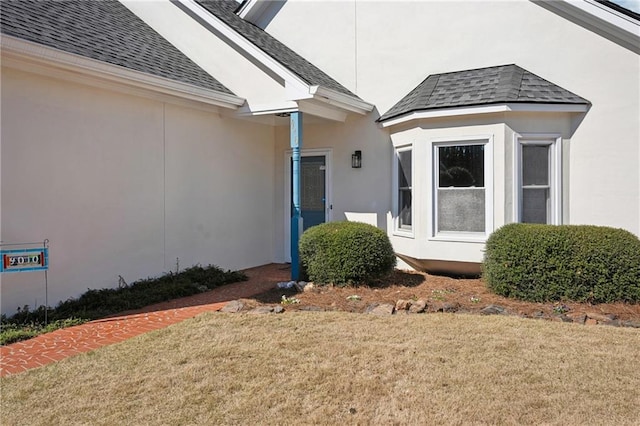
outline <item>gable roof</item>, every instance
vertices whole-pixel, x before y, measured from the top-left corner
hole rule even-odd
[[[403,115],[418,111],[496,104],[519,103],[536,104],[561,104],[590,105],[589,101],[538,76],[516,65],[512,64],[471,70],[430,75],[377,120],[381,122]]]
[[[309,85],[317,85],[354,98],[359,99],[357,96],[318,68],[279,41],[262,29],[238,16],[235,11],[242,6],[234,0],[195,0],[199,5],[221,20],[239,34],[289,70]]]
[[[80,0],[43,1],[29,0],[2,0],[1,15],[1,32],[10,36],[99,61],[206,89],[231,95],[232,92],[188,58],[117,0],[84,1]]]

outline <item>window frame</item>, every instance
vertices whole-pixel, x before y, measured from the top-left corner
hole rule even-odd
[[[393,176],[393,195],[392,199],[393,205],[393,235],[412,238],[415,238],[415,200],[415,177],[416,173],[415,168],[415,154],[412,143],[394,147],[393,164],[392,170]],[[401,188],[400,187],[399,171],[400,161],[400,153],[411,151],[411,184],[409,188],[411,192],[411,216],[412,222],[410,227],[400,227],[400,216],[399,205]]]
[[[453,137],[431,140],[430,147],[430,165],[431,195],[430,200],[432,217],[429,223],[429,240],[436,241],[461,242],[473,242],[484,243],[494,229],[494,179],[493,156],[493,135],[475,135],[471,136]],[[438,148],[449,146],[468,146],[471,145],[484,145],[484,179],[485,201],[485,232],[446,231],[438,233],[438,177],[439,173],[438,154]]]
[[[549,198],[550,202],[547,221],[547,224],[558,225],[562,224],[562,137],[558,134],[514,134],[514,175],[513,180],[514,184],[513,215],[514,222],[522,223],[523,181],[522,173],[523,169],[522,158],[522,148],[527,145],[536,146],[549,146],[549,174],[548,178],[549,182]]]

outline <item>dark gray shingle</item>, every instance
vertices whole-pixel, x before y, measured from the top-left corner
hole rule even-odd
[[[377,120],[384,121],[411,112],[444,108],[461,107],[503,103],[579,104],[590,105],[588,101],[554,84],[549,82],[518,66],[513,64],[486,68],[431,75]]]
[[[358,98],[358,97],[315,66],[266,32],[253,24],[240,18],[235,12],[239,4],[233,0],[195,0],[206,10],[224,22],[242,36],[288,69],[308,84],[317,85]]]
[[[233,93],[188,58],[123,5],[116,0],[46,0],[42,1],[26,0],[1,0],[1,33],[111,64],[216,91],[231,94]]]

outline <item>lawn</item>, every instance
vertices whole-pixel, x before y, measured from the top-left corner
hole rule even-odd
[[[2,425],[43,424],[479,424],[640,424],[640,332],[636,329],[581,325],[498,316],[483,316],[458,314],[400,315],[382,317],[341,312],[289,312],[281,315],[209,314],[35,370],[2,379]]]

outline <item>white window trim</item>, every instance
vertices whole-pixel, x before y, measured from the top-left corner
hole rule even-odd
[[[514,136],[514,154],[513,163],[514,177],[513,175],[514,189],[513,218],[514,222],[521,222],[522,182],[522,166],[521,162],[522,150],[522,145],[546,145],[550,146],[551,157],[549,161],[550,181],[549,183],[551,204],[550,209],[550,224],[557,225],[562,224],[562,142],[561,134],[516,134]]]
[[[429,221],[429,240],[434,241],[461,242],[470,242],[485,243],[488,237],[494,231],[494,179],[493,156],[493,135],[468,135],[470,136],[439,138],[430,140],[429,159],[430,171],[429,175],[431,192],[430,200],[432,217]],[[475,145],[484,143],[485,193],[485,232],[481,233],[467,232],[437,232],[437,192],[435,175],[437,168],[435,164],[435,151],[438,147],[444,146]]]
[[[393,176],[392,183],[393,190],[392,199],[393,207],[392,211],[393,217],[393,230],[392,235],[397,236],[411,238],[415,238],[415,182],[416,169],[415,166],[415,154],[412,143],[393,147],[394,151],[392,169]],[[400,228],[399,223],[399,211],[398,207],[399,199],[399,164],[398,166],[400,152],[405,152],[407,151],[412,151],[411,158],[411,199],[412,197],[411,212],[412,224],[410,229],[404,228]]]

